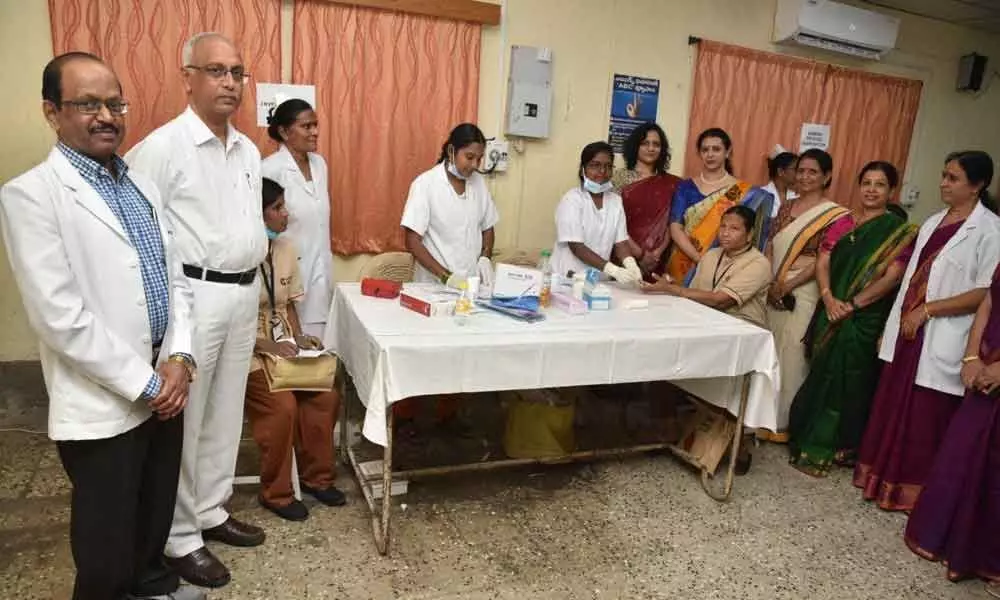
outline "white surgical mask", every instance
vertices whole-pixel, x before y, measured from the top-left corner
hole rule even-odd
[[[467,180],[467,177],[459,172],[459,171],[455,165],[451,160],[448,160],[446,167],[447,171],[456,178],[463,181]]]
[[[586,191],[595,194],[602,194],[611,190],[613,186],[611,182],[607,181],[603,183],[598,183],[584,176],[583,186]]]

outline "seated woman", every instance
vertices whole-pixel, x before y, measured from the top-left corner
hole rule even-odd
[[[811,355],[810,371],[792,402],[789,426],[790,463],[811,476],[825,476],[833,464],[852,466],[866,423],[879,372],[876,348],[905,267],[895,260],[915,237],[917,228],[887,210],[889,199],[899,183],[898,173],[892,164],[876,161],[865,166],[859,175],[862,203],[860,213],[844,215],[829,227],[821,243],[816,268],[816,277],[823,306],[817,308],[811,324],[807,350]]]
[[[988,293],[1000,256],[1000,219],[987,208],[987,189],[993,178],[993,159],[981,151],[964,151],[947,156],[940,186],[940,197],[947,207],[925,220],[914,244],[898,258],[907,268],[883,334],[878,357],[885,362],[874,397],[869,421],[861,442],[853,484],[862,489],[865,500],[873,500],[884,510],[911,511],[920,496],[923,485],[954,413],[960,405],[966,388],[962,380],[963,355],[977,309]]]
[[[321,341],[303,334],[295,305],[304,295],[298,265],[298,254],[293,244],[278,236],[287,229],[288,213],[284,205],[283,188],[272,180],[264,178],[262,186],[263,215],[270,243],[266,261],[260,268],[262,279],[257,337],[246,389],[246,407],[252,429],[252,434],[261,451],[261,492],[257,500],[263,507],[288,520],[299,521],[308,518],[308,510],[302,502],[294,498],[291,480],[292,454],[294,450],[303,490],[330,507],[346,504],[345,495],[334,486],[333,451],[333,432],[340,400],[336,391],[322,392],[291,391],[271,392],[258,354],[265,353],[286,357],[295,357],[300,349],[322,349]]]
[[[626,168],[617,170],[612,179],[614,189],[621,195],[625,212],[631,252],[637,259],[644,274],[662,274],[666,252],[671,240],[668,226],[671,203],[680,178],[668,173],[671,155],[669,143],[661,127],[652,121],[638,126],[624,143],[623,152]]]
[[[766,257],[752,245],[753,229],[756,219],[754,211],[744,206],[732,206],[723,214],[718,235],[719,246],[708,251],[698,265],[690,286],[686,288],[663,276],[654,284],[642,284],[643,292],[668,294],[690,299],[705,305],[728,313],[760,327],[766,327],[766,293],[771,280],[771,266]]]
[[[640,268],[631,253],[621,197],[613,191],[610,179],[613,166],[613,148],[605,142],[593,142],[583,148],[578,175],[581,184],[565,193],[556,210],[556,223],[557,237],[552,256],[553,272],[564,278],[569,272],[581,272],[591,267],[601,271],[609,277],[623,283],[636,283],[642,279]],[[617,259],[623,266],[615,265],[611,258]]]
[[[703,168],[697,177],[682,181],[678,186],[670,210],[670,234],[674,247],[665,270],[675,282],[684,282],[692,273],[706,251],[715,245],[722,214],[732,206],[743,205],[755,210],[757,221],[753,230],[753,244],[762,251],[769,237],[771,215],[774,199],[772,195],[733,176],[731,163],[732,141],[723,129],[713,128],[699,134],[696,145]]]

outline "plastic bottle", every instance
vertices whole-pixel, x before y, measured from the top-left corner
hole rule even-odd
[[[459,284],[460,295],[456,302],[454,313],[455,320],[458,325],[465,325],[472,311],[474,300],[471,295],[468,283],[467,281],[461,281]]]
[[[539,295],[539,303],[542,308],[548,308],[551,303],[551,296],[553,284],[553,277],[551,263],[551,254],[550,250],[543,250],[541,253],[541,258],[538,264],[538,268],[542,273],[542,283]]]

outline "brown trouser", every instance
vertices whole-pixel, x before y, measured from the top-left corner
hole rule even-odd
[[[334,481],[333,430],[337,418],[340,400],[337,392],[314,392],[298,391],[270,392],[263,371],[257,370],[249,374],[246,390],[246,406],[252,429],[252,434],[261,451],[261,497],[267,504],[280,507],[290,504],[294,498],[291,480],[292,454],[294,448],[300,480],[305,485],[315,489],[327,489]]]

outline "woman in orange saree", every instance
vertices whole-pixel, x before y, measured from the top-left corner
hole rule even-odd
[[[774,197],[769,193],[733,176],[730,159],[732,140],[723,129],[713,128],[700,133],[696,144],[702,163],[702,170],[696,177],[682,181],[677,188],[670,211],[670,234],[674,247],[667,265],[667,274],[678,283],[687,280],[705,252],[714,246],[723,214],[732,206],[743,205],[755,210],[757,220],[754,231],[753,245],[762,251],[769,237],[772,208]]]

